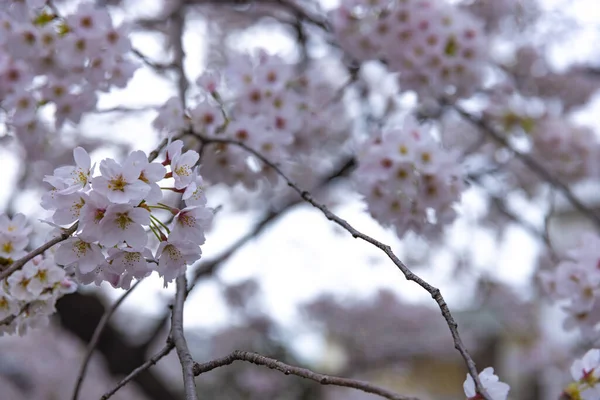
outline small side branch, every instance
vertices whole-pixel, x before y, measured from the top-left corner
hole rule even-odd
[[[466,364],[469,375],[473,378],[478,392],[485,400],[491,400],[479,378],[476,366],[461,338],[458,331],[458,325],[454,319],[439,289],[433,286],[411,271],[409,267],[405,264],[395,255],[390,246],[383,243],[363,233],[335,214],[327,207],[314,199],[311,193],[301,188],[286,175],[280,167],[268,159],[258,151],[241,142],[231,139],[206,137],[193,131],[186,132],[193,135],[207,144],[214,143],[230,144],[244,149],[272,169],[305,201],[321,211],[326,218],[340,226],[354,237],[369,243],[383,251],[400,270],[407,280],[415,282],[429,293],[436,302],[448,326],[453,338],[455,349],[458,350]]]
[[[43,253],[55,245],[69,238],[77,229],[77,223],[76,223],[68,229],[64,229],[62,233],[58,236],[40,246],[26,255],[20,259],[14,262],[6,269],[0,273],[0,282],[14,272],[20,269],[29,261],[35,257]]]
[[[90,360],[102,333],[110,318],[128,296],[137,286],[142,281],[138,281],[127,291],[105,312],[97,326],[88,345],[84,359],[80,369],[72,397],[72,400],[78,400],[79,392],[85,376]]]
[[[600,229],[600,216],[587,206],[578,198],[574,194],[569,187],[558,179],[533,157],[514,148],[505,137],[500,134],[484,120],[473,115],[457,105],[452,105],[452,108],[457,111],[460,115],[474,125],[478,127],[484,132],[516,156],[520,160],[532,171],[549,184],[555,188],[564,195],[573,206],[576,209],[584,215],[594,223],[596,227]]]
[[[106,400],[113,396],[114,394],[137,376],[157,363],[161,359],[170,353],[173,348],[175,347],[172,341],[168,338],[167,343],[163,349],[162,349],[150,359],[139,367],[134,370],[117,384],[113,389],[103,395],[100,400]]]
[[[184,384],[185,400],[198,400],[197,390],[195,385],[193,368],[194,362],[188,348],[183,329],[183,311],[187,290],[187,280],[184,273],[176,279],[177,290],[175,301],[173,308],[171,324],[171,336],[175,345],[182,369]]]
[[[213,360],[202,364],[195,363],[193,367],[193,374],[197,376],[223,366],[229,365],[236,361],[244,361],[263,366],[279,371],[286,375],[294,375],[317,382],[323,385],[330,385],[351,388],[392,400],[419,400],[414,397],[404,396],[374,385],[362,381],[346,378],[338,377],[317,373],[307,369],[289,365],[277,360],[256,353],[237,350],[227,356],[222,358]]]

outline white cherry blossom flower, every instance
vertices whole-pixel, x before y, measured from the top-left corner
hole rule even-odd
[[[150,186],[149,193],[145,196],[145,201],[151,204],[155,204],[161,200],[163,196],[162,191],[157,183],[165,177],[166,169],[163,165],[156,163],[150,163],[146,155],[143,151],[133,151],[128,157],[124,164],[125,166],[130,165],[137,169],[141,169],[138,179]]]
[[[77,166],[66,166],[55,169],[53,176],[46,176],[45,181],[51,183],[55,188],[62,187],[58,192],[60,194],[70,194],[81,190],[85,190],[89,189],[89,184],[91,177],[92,169],[90,157],[86,150],[81,147],[78,147],[73,150],[73,156]],[[55,184],[60,181],[59,185]]]
[[[20,310],[19,302],[12,296],[1,287],[0,288],[0,321],[12,315],[16,315]],[[0,331],[0,336],[2,336],[2,331]]]
[[[111,202],[122,204],[130,202],[139,202],[150,192],[150,186],[139,179],[142,170],[140,166],[127,165],[122,166],[114,160],[110,159],[105,159],[100,164],[101,176],[93,178],[92,182],[94,189],[108,198]]]
[[[570,369],[571,375],[575,381],[581,381],[594,386],[600,383],[600,349],[591,349],[580,359],[574,361]]]
[[[479,378],[483,386],[492,400],[506,400],[510,389],[510,385],[499,381],[499,377],[494,374],[494,369],[491,367],[487,367],[479,374]],[[468,399],[469,400],[475,400],[479,398],[476,389],[474,379],[467,373],[467,378],[463,385],[464,391]]]
[[[171,164],[172,174],[175,182],[174,185],[176,189],[182,189],[191,183],[194,178],[193,170],[197,161],[199,160],[199,153],[189,149],[187,152],[173,158]]]
[[[15,260],[27,254],[24,250],[30,240],[26,237],[19,236],[17,237],[10,235],[0,233],[0,257],[7,259]]]
[[[11,295],[18,300],[23,301],[31,301],[35,299],[32,293],[29,291],[28,286],[30,282],[33,275],[31,270],[20,269],[11,274],[7,279],[10,290]]]
[[[79,219],[81,211],[87,201],[88,197],[86,193],[80,192],[70,194],[56,197],[56,209],[53,215],[53,220],[56,224],[63,225],[70,224]]]
[[[94,241],[101,236],[101,223],[107,209],[111,203],[106,197],[95,191],[91,191],[85,204],[81,209],[79,216],[79,227],[81,230],[80,237],[88,238]]]
[[[160,131],[170,135],[185,128],[184,111],[181,102],[178,97],[175,96],[171,98],[158,110],[159,112],[157,116],[153,122],[153,126]]]
[[[22,237],[28,235],[31,231],[32,228],[28,225],[25,215],[21,213],[17,213],[11,219],[5,214],[0,214],[0,233],[3,234],[16,237]]]
[[[200,259],[202,253],[199,245],[193,243],[189,241],[173,241],[170,240],[161,242],[156,253],[159,263],[157,269],[159,275],[163,277],[166,285],[178,276],[185,272],[186,266]]]
[[[172,224],[172,228],[168,239],[175,241],[190,241],[198,245],[204,244],[205,240],[204,233],[211,221],[213,215],[212,211],[202,206],[191,206],[183,209],[176,215]]]
[[[100,238],[100,243],[105,246],[111,247],[124,241],[130,246],[134,248],[142,248],[147,244],[148,237],[142,225],[150,225],[150,213],[146,209],[125,204],[112,204],[107,209],[101,224],[101,229],[102,235]]]
[[[149,249],[148,248],[136,249],[128,247],[122,248],[112,248],[108,249],[109,256],[107,260],[109,263],[111,271],[120,275],[127,273],[137,277],[146,277],[151,271],[148,265],[147,259],[152,259],[153,257]]]
[[[183,194],[182,198],[185,202],[186,206],[205,206],[207,202],[206,197],[204,193],[204,182],[202,177],[195,171],[195,177],[190,183],[185,190]]]
[[[99,245],[94,243],[87,242],[77,237],[72,237],[60,244],[56,251],[54,256],[56,263],[57,263],[66,267],[75,265],[80,272],[84,274],[91,272],[106,260]]]

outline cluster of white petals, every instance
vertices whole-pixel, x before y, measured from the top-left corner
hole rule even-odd
[[[28,328],[45,324],[49,316],[54,313],[56,300],[65,294],[71,293],[76,289],[76,285],[54,261],[51,256],[37,256],[30,260],[20,269],[14,272],[0,282],[0,336],[6,333],[15,333],[24,334]],[[4,214],[0,214],[0,231],[1,245],[0,266],[12,264],[12,262],[26,254],[24,250],[28,244],[31,231],[23,214],[16,214],[12,219]]]
[[[491,400],[506,400],[510,389],[509,385],[500,381],[498,376],[494,374],[494,369],[491,367],[487,367],[479,374],[479,378],[484,389],[485,389]],[[480,400],[484,398],[476,390],[475,383],[472,377],[467,374],[467,378],[463,385],[464,391],[467,397],[467,400]]]
[[[162,163],[149,162],[145,153],[141,151],[134,151],[121,163],[109,158],[101,161],[99,167],[100,175],[92,177],[94,168],[87,152],[80,146],[73,151],[76,165],[57,168],[52,175],[44,179],[54,187],[42,198],[42,207],[53,212],[53,223],[60,225],[78,224],[76,233],[57,247],[55,258],[57,263],[73,270],[80,282],[86,284],[107,281],[115,287],[129,288],[133,279],[142,279],[156,270],[164,279],[166,284],[186,271],[186,266],[198,260],[201,255],[200,247],[205,241],[204,233],[212,218],[212,210],[206,207],[202,178],[198,174],[196,164],[200,155],[194,150],[183,151],[183,142],[178,140],[169,144],[166,149],[166,160]],[[162,203],[163,189],[182,193],[186,207],[181,210]],[[170,227],[155,215],[167,210],[173,218]],[[153,253],[149,234],[153,234],[159,241]],[[166,179],[172,179],[173,185],[162,188],[157,183]],[[170,166],[171,171],[167,172],[166,166]]]
[[[400,238],[409,231],[428,237],[434,237],[441,232],[440,228],[454,220],[457,214],[453,206],[460,198],[464,183],[457,153],[444,148],[434,138],[429,130],[420,126],[412,117],[405,119],[403,127],[385,129],[367,140],[362,146],[357,156],[358,166],[354,174],[354,180],[359,191],[364,197],[371,215],[382,225],[394,227]]]
[[[598,158],[600,154],[600,145],[596,135],[592,129],[582,126],[575,125],[564,118],[552,117],[546,117],[536,122],[531,131],[532,149],[532,154],[551,174],[565,182],[574,182],[598,176]]]
[[[359,61],[382,60],[392,72],[399,72],[399,82],[402,89],[414,90],[421,95],[436,97],[446,94],[461,96],[470,96],[481,84],[482,73],[487,59],[486,41],[482,24],[473,16],[443,0],[384,0],[380,1],[360,0],[344,0],[339,7],[332,12],[332,24],[338,41],[343,48]]]
[[[594,339],[598,337],[597,325],[600,321],[600,267],[600,258],[597,253],[600,246],[600,236],[590,233],[583,237],[579,246],[567,252],[567,259],[561,262],[553,272],[545,271],[539,274],[541,281],[547,293],[552,299],[566,303],[563,309],[569,314],[564,323],[565,329],[569,330],[578,328],[585,337]]]
[[[570,371],[574,382],[568,385],[563,392],[563,397],[568,399],[587,400],[596,400],[600,398],[600,349],[591,349],[580,359],[575,360],[571,367]]]
[[[197,84],[203,93],[199,101],[188,110],[183,110],[179,98],[173,97],[160,110],[153,126],[169,135],[188,128],[209,138],[228,139],[239,142],[260,153],[270,161],[279,165],[288,173],[293,173],[300,164],[309,164],[308,157],[319,159],[328,151],[337,149],[349,135],[347,115],[342,102],[336,99],[337,91],[323,76],[322,71],[313,68],[299,74],[296,65],[285,62],[281,57],[260,51],[257,56],[241,55],[232,58],[222,72],[207,71],[197,79]],[[208,146],[203,150],[202,175],[209,181],[233,186],[239,183],[250,189],[255,188],[261,180],[267,179],[274,183],[278,177],[273,170],[244,149],[236,145],[222,143]],[[330,124],[334,118],[338,124]]]
[[[0,75],[0,109],[7,111],[6,122],[25,147],[38,145],[43,141],[45,128],[39,116],[40,109],[50,109],[54,117],[55,127],[60,128],[67,121],[77,124],[85,113],[96,109],[98,91],[108,92],[112,87],[124,87],[138,67],[125,56],[131,49],[127,25],[114,26],[112,19],[106,8],[98,8],[88,2],[83,2],[71,13],[63,16],[56,13],[56,9],[46,5],[46,1],[29,0],[25,1],[0,2]]]

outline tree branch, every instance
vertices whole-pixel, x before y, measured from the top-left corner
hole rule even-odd
[[[308,191],[302,189],[289,178],[281,169],[281,168],[269,160],[259,152],[251,148],[244,143],[232,139],[207,137],[192,131],[186,132],[198,138],[207,144],[216,143],[234,145],[244,149],[276,172],[282,178],[286,181],[288,186],[298,193],[302,199],[321,211],[327,219],[334,222],[340,226],[354,237],[369,243],[383,251],[401,271],[407,280],[415,282],[429,293],[438,305],[452,335],[455,347],[459,352],[464,360],[468,370],[475,383],[478,392],[487,400],[491,400],[480,381],[475,364],[468,351],[463,343],[458,331],[458,325],[454,319],[439,289],[431,285],[415,274],[394,254],[390,246],[383,243],[361,232],[356,229],[346,221],[330,211],[326,206],[317,202]]]
[[[139,280],[127,291],[109,308],[105,312],[97,326],[91,339],[88,344],[85,356],[79,372],[75,387],[72,396],[72,400],[78,400],[79,392],[85,376],[89,362],[102,333],[110,318],[121,304],[138,285],[142,281]]]
[[[187,292],[187,280],[184,273],[176,279],[177,289],[175,303],[173,307],[171,325],[171,336],[175,345],[178,356],[181,364],[183,376],[185,396],[186,400],[198,400],[198,396],[195,384],[193,369],[194,365],[194,361],[189,351],[184,334],[183,325],[183,312],[184,304]]]
[[[161,359],[170,353],[173,348],[175,347],[172,341],[168,338],[166,346],[156,354],[150,359],[146,362],[134,370],[117,384],[113,389],[103,395],[100,400],[106,400],[113,396],[117,391],[123,387],[132,380],[136,378],[139,374],[145,371],[155,364]]]
[[[268,211],[259,222],[255,225],[251,231],[241,237],[226,250],[216,257],[208,261],[200,263],[194,272],[191,285],[188,286],[188,294],[192,291],[200,279],[211,275],[233,255],[247,243],[254,238],[258,237],[266,228],[276,221],[287,212],[302,202],[302,199],[289,202],[281,208],[275,211]],[[323,178],[317,188],[321,189],[336,179],[345,176],[355,167],[356,163],[354,158],[350,157],[343,160],[335,170],[327,176]],[[160,333],[163,329],[168,319],[169,314],[165,313],[153,329],[145,342],[142,346],[148,347]]]
[[[55,245],[69,238],[77,229],[78,224],[76,223],[68,229],[63,229],[63,233],[40,246],[26,255],[20,259],[14,262],[6,269],[0,273],[0,282],[14,272],[20,269],[29,261],[35,257],[43,253]]]
[[[223,366],[229,365],[236,361],[244,361],[263,366],[279,371],[287,375],[294,375],[317,382],[323,385],[330,385],[351,388],[360,390],[364,392],[374,394],[390,400],[418,400],[417,398],[400,395],[388,390],[362,381],[346,378],[338,377],[317,373],[307,369],[289,365],[277,360],[251,352],[236,350],[227,356],[222,358],[213,360],[202,364],[194,363],[193,370],[194,375],[197,376]]]
[[[520,152],[512,146],[506,138],[501,135],[483,119],[475,117],[462,108],[452,103],[451,107],[457,111],[460,115],[476,126],[506,148],[527,166],[531,170],[548,183],[554,187],[564,195],[574,207],[593,222],[597,228],[600,228],[600,216],[580,201],[573,193],[570,188],[555,177],[543,166],[531,156],[525,153]]]

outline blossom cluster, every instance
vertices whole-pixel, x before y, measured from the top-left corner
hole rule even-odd
[[[124,87],[138,67],[125,56],[131,49],[127,25],[114,26],[112,19],[106,8],[96,8],[92,3],[82,2],[71,14],[61,16],[43,0],[29,0],[8,3],[0,11],[0,100],[0,108],[7,111],[6,122],[26,148],[45,142],[43,135],[45,127],[40,118],[40,110],[51,110],[56,127],[60,129],[66,121],[78,124],[83,114],[94,109],[97,103],[97,91],[109,91],[113,86]]]
[[[57,168],[52,175],[44,179],[54,187],[42,198],[42,207],[53,212],[52,221],[59,225],[78,224],[76,233],[57,247],[55,258],[57,263],[73,270],[79,281],[83,284],[109,282],[113,287],[129,288],[133,279],[142,279],[155,270],[165,279],[165,285],[186,270],[186,266],[200,259],[201,253],[200,247],[205,241],[204,233],[212,218],[212,211],[206,207],[202,178],[198,174],[196,165],[200,155],[194,150],[183,151],[183,142],[177,139],[166,147],[166,158],[163,163],[149,162],[145,152],[135,150],[121,163],[109,158],[101,161],[99,167],[100,175],[92,176],[94,168],[89,155],[81,146],[73,150],[76,165]],[[181,209],[163,203],[163,189],[181,193],[186,207]],[[159,243],[154,255],[150,248],[148,234],[154,234]],[[156,215],[162,212],[172,216],[170,227]],[[173,183],[165,188],[157,184],[165,179],[172,179]],[[169,173],[165,166],[171,167]]]
[[[38,326],[46,322],[49,316],[54,313],[56,300],[65,294],[71,293],[76,289],[76,285],[54,261],[52,256],[36,256],[25,264],[22,269],[16,271],[0,282],[0,335],[7,333],[15,333],[24,334],[29,327]],[[16,214],[12,219],[3,213],[0,217],[0,247],[1,251],[0,262],[0,271],[2,266],[7,266],[26,254],[24,250],[28,244],[31,231],[23,214]]]
[[[566,330],[578,328],[585,337],[593,339],[597,338],[598,332],[596,328],[600,318],[600,259],[598,255],[598,248],[600,248],[600,236],[593,234],[588,234],[583,237],[579,246],[565,253],[568,258],[560,263],[554,271],[544,271],[540,273],[540,279],[547,294],[554,300],[566,302],[564,309],[569,315],[563,323]]]
[[[424,127],[419,126],[416,120],[410,117],[405,119],[403,127],[385,129],[364,142],[357,156],[358,167],[353,175],[358,191],[364,195],[369,211],[374,218],[383,225],[394,227],[398,235],[402,236],[409,231],[428,237],[434,237],[440,233],[440,227],[452,222],[457,216],[453,206],[460,198],[463,187],[462,173],[457,153],[443,148],[434,138],[431,132]]]
[[[600,396],[600,349],[591,349],[580,359],[575,360],[570,369],[571,374],[574,381],[567,386],[563,392],[561,398],[568,400],[597,400]]]
[[[336,90],[323,76],[322,71],[313,68],[299,74],[296,65],[285,62],[281,57],[260,51],[257,56],[241,55],[232,58],[222,72],[207,71],[198,78],[197,83],[202,93],[196,105],[184,111],[178,98],[172,98],[160,110],[153,126],[168,134],[188,129],[207,138],[228,139],[242,143],[264,155],[268,160],[279,165],[287,172],[292,173],[303,165],[317,164],[305,158],[319,158],[328,151],[337,149],[349,134],[346,112],[341,102],[335,100]],[[222,143],[205,148],[203,153],[202,174],[209,181],[235,185],[239,183],[248,188],[254,188],[264,177],[275,183],[276,174],[270,168],[239,146]],[[334,119],[339,122],[333,126],[330,122]]]
[[[598,170],[597,161],[600,154],[600,146],[594,131],[586,127],[574,125],[563,118],[553,117],[546,117],[536,122],[530,134],[532,142],[532,156],[537,160],[551,173],[564,182],[575,182],[588,178],[598,176]]]
[[[483,25],[473,16],[442,0],[385,0],[381,1],[357,0],[345,0],[332,13],[332,23],[337,40],[346,51],[359,61],[379,59],[386,64],[391,71],[399,73],[399,82],[402,89],[414,90],[421,95],[436,97],[445,94],[453,94],[459,96],[469,96],[480,85],[484,66],[487,59],[486,42]]]
[[[491,400],[506,400],[510,389],[509,385],[500,381],[498,376],[494,374],[494,369],[491,367],[487,367],[479,374],[479,378],[483,386]],[[467,374],[467,378],[463,384],[463,388],[468,400],[476,400],[483,399],[483,397],[477,393],[474,380],[471,376]]]

